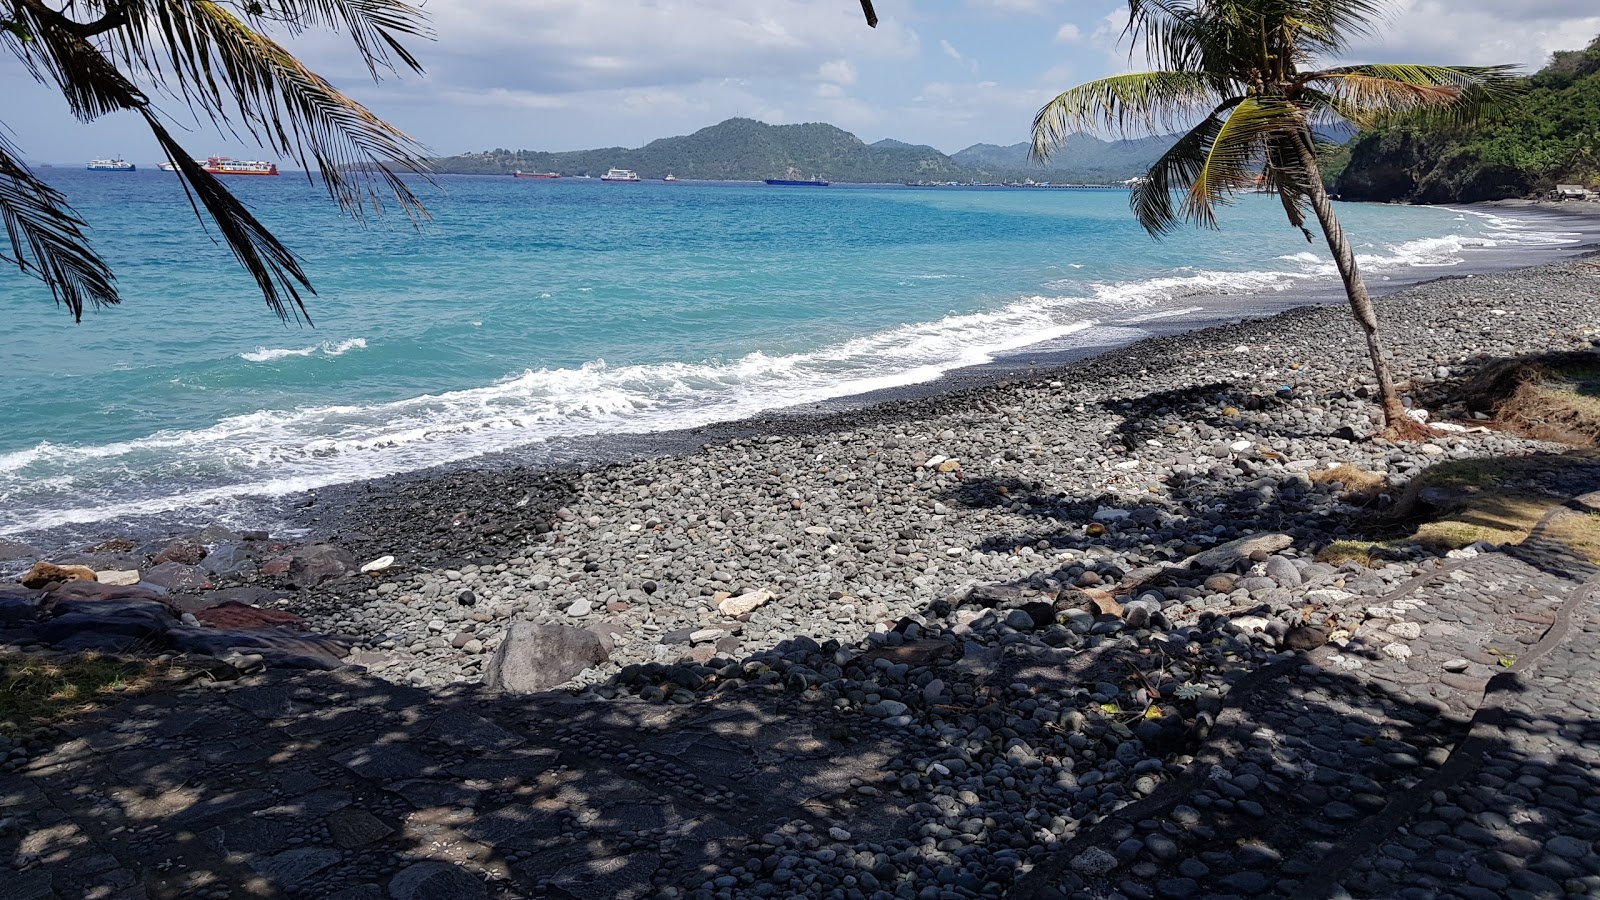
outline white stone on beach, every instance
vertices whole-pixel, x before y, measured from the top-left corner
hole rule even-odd
[[[1421,634],[1421,627],[1419,623],[1413,622],[1397,622],[1388,626],[1387,632],[1395,637],[1408,640],[1419,638]]]
[[[140,577],[138,570],[109,570],[96,573],[98,582],[105,585],[116,586],[131,586],[139,583]]]
[[[735,617],[749,613],[763,606],[774,598],[773,592],[762,589],[738,596],[725,599],[718,604],[718,609],[722,614]]]
[[[388,555],[372,560],[360,567],[360,573],[369,574],[385,570],[393,565],[395,561],[394,557]]]

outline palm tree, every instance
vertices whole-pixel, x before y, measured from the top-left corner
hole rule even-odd
[[[1216,229],[1216,207],[1262,180],[1265,187],[1279,195],[1290,223],[1314,240],[1305,225],[1308,211],[1317,218],[1362,331],[1379,387],[1385,424],[1392,434],[1406,428],[1407,419],[1390,374],[1378,322],[1352,248],[1339,223],[1319,169],[1314,127],[1343,122],[1363,128],[1397,116],[1422,115],[1458,123],[1469,123],[1504,102],[1512,89],[1512,68],[1390,64],[1327,66],[1324,61],[1347,50],[1352,38],[1370,35],[1382,9],[1381,0],[1129,0],[1130,17],[1125,34],[1159,70],[1116,76],[1088,83],[1060,94],[1041,109],[1033,123],[1033,154],[1043,160],[1077,130],[1184,132],[1132,192],[1131,206],[1140,223],[1156,238],[1171,233],[1184,221]]]
[[[308,317],[301,291],[315,293],[297,258],[176,141],[154,96],[182,105],[226,134],[249,138],[318,172],[331,197],[351,216],[382,211],[386,196],[414,219],[427,213],[395,170],[426,171],[423,148],[303,65],[266,31],[292,35],[314,28],[345,32],[374,81],[386,72],[421,71],[418,61],[400,42],[406,36],[429,36],[422,11],[405,0],[53,0],[0,0],[0,39],[37,81],[59,90],[78,119],[89,122],[113,112],[130,112],[143,120],[180,177],[196,215],[203,209],[243,268],[252,275],[269,307],[281,317]],[[9,254],[0,243],[0,257],[43,281],[79,322],[85,308],[121,302],[112,272],[88,243],[85,224],[60,192],[40,180],[21,160],[20,150],[0,133],[0,215],[10,239]]]

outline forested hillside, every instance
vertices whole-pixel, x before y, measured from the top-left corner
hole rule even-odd
[[[1504,116],[1468,132],[1402,123],[1362,132],[1347,147],[1331,155],[1327,174],[1330,188],[1349,200],[1389,201],[1398,200],[1428,203],[1472,202],[1540,194],[1561,183],[1600,184],[1600,41],[1599,37],[1584,50],[1557,53],[1547,67],[1524,81],[1525,92]]]
[[[439,172],[461,174],[508,174],[516,170],[558,172],[565,175],[600,175],[613,167],[630,168],[651,179],[671,174],[683,179],[752,180],[779,177],[819,177],[838,182],[992,181],[1030,179],[1085,183],[1120,181],[1141,174],[1162,148],[1159,140],[1105,142],[1079,135],[1046,168],[1028,163],[1026,144],[1003,147],[979,144],[950,157],[931,147],[887,139],[869,145],[835,126],[819,123],[775,126],[738,117],[684,136],[659,139],[637,149],[617,147],[563,152],[497,149],[434,160]]]

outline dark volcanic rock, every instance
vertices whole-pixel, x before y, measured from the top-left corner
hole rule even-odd
[[[346,550],[329,544],[316,544],[294,549],[291,553],[286,575],[290,583],[301,588],[312,587],[357,570],[359,565],[355,558]]]
[[[226,577],[251,574],[257,570],[257,560],[260,554],[258,549],[247,544],[235,543],[225,543],[217,546],[199,562],[200,567],[207,572],[219,577]]]
[[[152,565],[159,566],[165,563],[177,563],[185,565],[194,565],[198,563],[207,555],[205,546],[196,540],[188,538],[179,538],[168,543],[152,557]]]
[[[194,592],[209,586],[209,582],[204,571],[197,566],[174,562],[165,562],[141,573],[141,581],[175,592]]]
[[[178,626],[168,630],[167,639],[176,651],[222,657],[231,652],[260,654],[270,666],[278,667],[329,670],[341,667],[349,650],[350,642],[341,638],[325,635],[303,633],[280,628],[242,629],[221,629]]]
[[[58,602],[54,608],[55,617],[34,627],[33,634],[40,641],[60,647],[70,639],[77,639],[69,649],[110,649],[105,644],[116,644],[119,650],[139,641],[156,641],[179,621],[168,606],[158,601],[130,599],[105,601],[73,600]]]

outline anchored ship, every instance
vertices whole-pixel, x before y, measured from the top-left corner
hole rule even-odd
[[[277,165],[271,162],[251,160],[237,160],[227,157],[211,156],[201,165],[204,170],[215,175],[243,175],[276,176],[280,174]]]
[[[512,173],[514,178],[541,179],[556,179],[562,177],[556,172],[525,172],[517,170]]]

